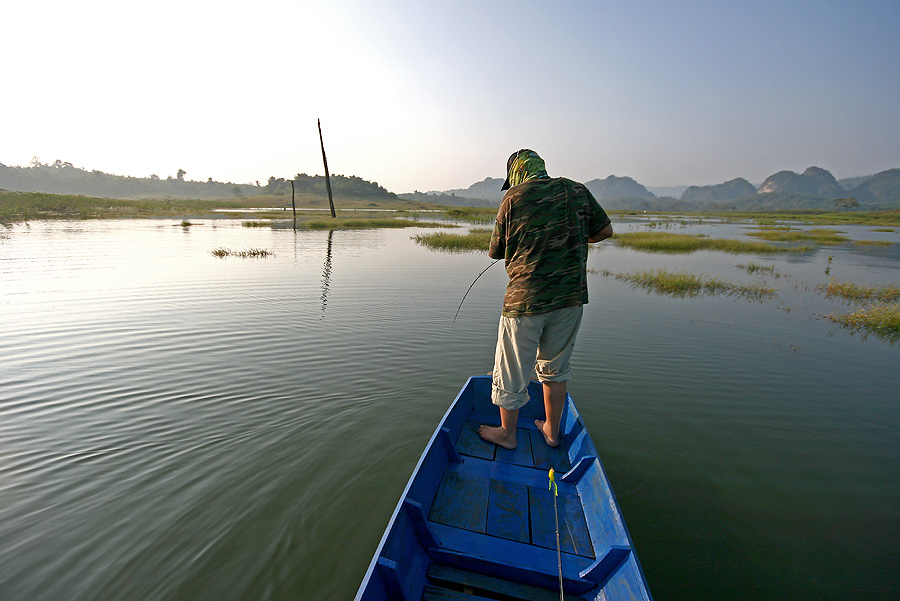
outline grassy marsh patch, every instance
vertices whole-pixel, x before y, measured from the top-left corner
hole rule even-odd
[[[617,245],[649,252],[672,253],[690,253],[703,250],[715,250],[734,254],[751,253],[767,254],[782,252],[795,252],[811,250],[811,248],[803,246],[784,247],[762,242],[712,238],[698,234],[682,234],[666,232],[628,232],[614,235],[613,240]]]
[[[275,254],[265,249],[251,248],[241,251],[221,247],[210,251],[214,256],[222,258],[226,257],[255,258],[265,258],[269,256],[273,256]]]
[[[896,231],[894,228],[874,228],[869,231],[876,232],[883,232],[892,233]]]
[[[834,313],[824,316],[830,321],[853,331],[873,334],[880,338],[893,344],[900,341],[900,305],[877,304],[870,307],[843,314]]]
[[[433,249],[439,250],[458,251],[486,251],[488,248],[492,231],[488,229],[477,228],[471,230],[466,234],[460,234],[444,232],[436,232],[425,234],[420,234],[413,236],[413,240],[418,243]]]
[[[422,227],[447,227],[446,225],[430,222],[422,222],[409,219],[377,218],[338,218],[334,219],[328,218],[326,219],[314,219],[306,221],[305,225],[308,229],[319,230],[358,229],[391,228]]]
[[[678,297],[696,297],[702,295],[720,295],[735,296],[752,300],[760,300],[773,296],[777,289],[762,283],[741,284],[728,282],[720,278],[698,275],[688,272],[674,272],[663,269],[644,271],[636,271],[629,273],[614,273],[607,270],[596,272],[605,277],[612,277],[629,283],[633,286],[643,288],[660,294]]]
[[[774,265],[765,265],[752,262],[747,264],[739,264],[735,266],[744,270],[749,274],[767,275],[773,277],[780,277],[783,275],[776,270]]]
[[[271,221],[249,220],[247,221],[242,221],[242,227],[253,228],[258,228],[271,227]]]
[[[853,241],[852,244],[859,246],[889,246],[894,244],[894,242],[888,241],[861,240]]]
[[[754,220],[760,223],[774,223],[786,221],[791,221],[825,225],[841,225],[845,224],[895,226],[900,226],[900,211],[896,210],[882,211],[847,211],[835,212],[806,210],[808,211],[791,211],[758,213],[746,212],[712,212],[705,215],[710,216],[720,216],[736,220]]]
[[[758,231],[750,232],[746,235],[774,242],[806,242],[818,244],[840,244],[849,241],[848,237],[841,235],[840,231],[829,229],[821,229],[799,230],[788,228],[773,227],[764,229]]]
[[[865,302],[877,301],[883,303],[900,301],[900,286],[894,285],[868,286],[839,280],[832,278],[825,284],[816,287],[828,297],[835,297],[850,301]]]

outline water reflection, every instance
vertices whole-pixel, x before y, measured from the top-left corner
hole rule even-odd
[[[330,279],[332,268],[332,245],[334,230],[329,230],[327,241],[326,256],[322,274],[322,292],[321,296],[322,316],[323,320],[327,304],[327,297],[330,285]]]

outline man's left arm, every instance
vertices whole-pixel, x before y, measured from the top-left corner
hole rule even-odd
[[[594,235],[589,237],[588,240],[589,243],[596,243],[609,238],[613,235],[613,230],[611,222],[610,222],[597,233]]]
[[[613,234],[612,224],[610,219],[605,211],[588,191],[590,198],[590,207],[589,230],[588,243],[595,243],[610,238]]]

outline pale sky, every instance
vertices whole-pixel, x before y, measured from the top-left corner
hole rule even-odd
[[[374,180],[395,193],[463,188],[486,177],[503,178],[507,155],[525,146],[543,155],[551,175],[583,180],[627,175],[647,186],[708,185],[743,176],[756,184],[777,171],[823,167],[840,179],[900,167],[900,3],[896,0],[737,1],[465,0],[366,0],[158,0],[154,2],[111,0],[6,0],[0,10],[3,32],[0,36],[0,163],[27,166],[33,157],[121,175],[167,177],[184,168],[187,179],[246,183],[301,173],[323,174],[316,121],[321,118],[330,172]]]

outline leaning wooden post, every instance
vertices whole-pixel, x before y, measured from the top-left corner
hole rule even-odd
[[[296,218],[295,195],[295,188],[293,179],[291,180],[292,194],[292,201],[293,223],[293,229],[296,230]]]
[[[320,120],[317,120],[321,147],[325,172],[326,188],[328,196],[329,204],[332,218],[336,218],[335,208],[334,206],[330,181],[330,177],[327,164],[327,160],[325,152]]]

